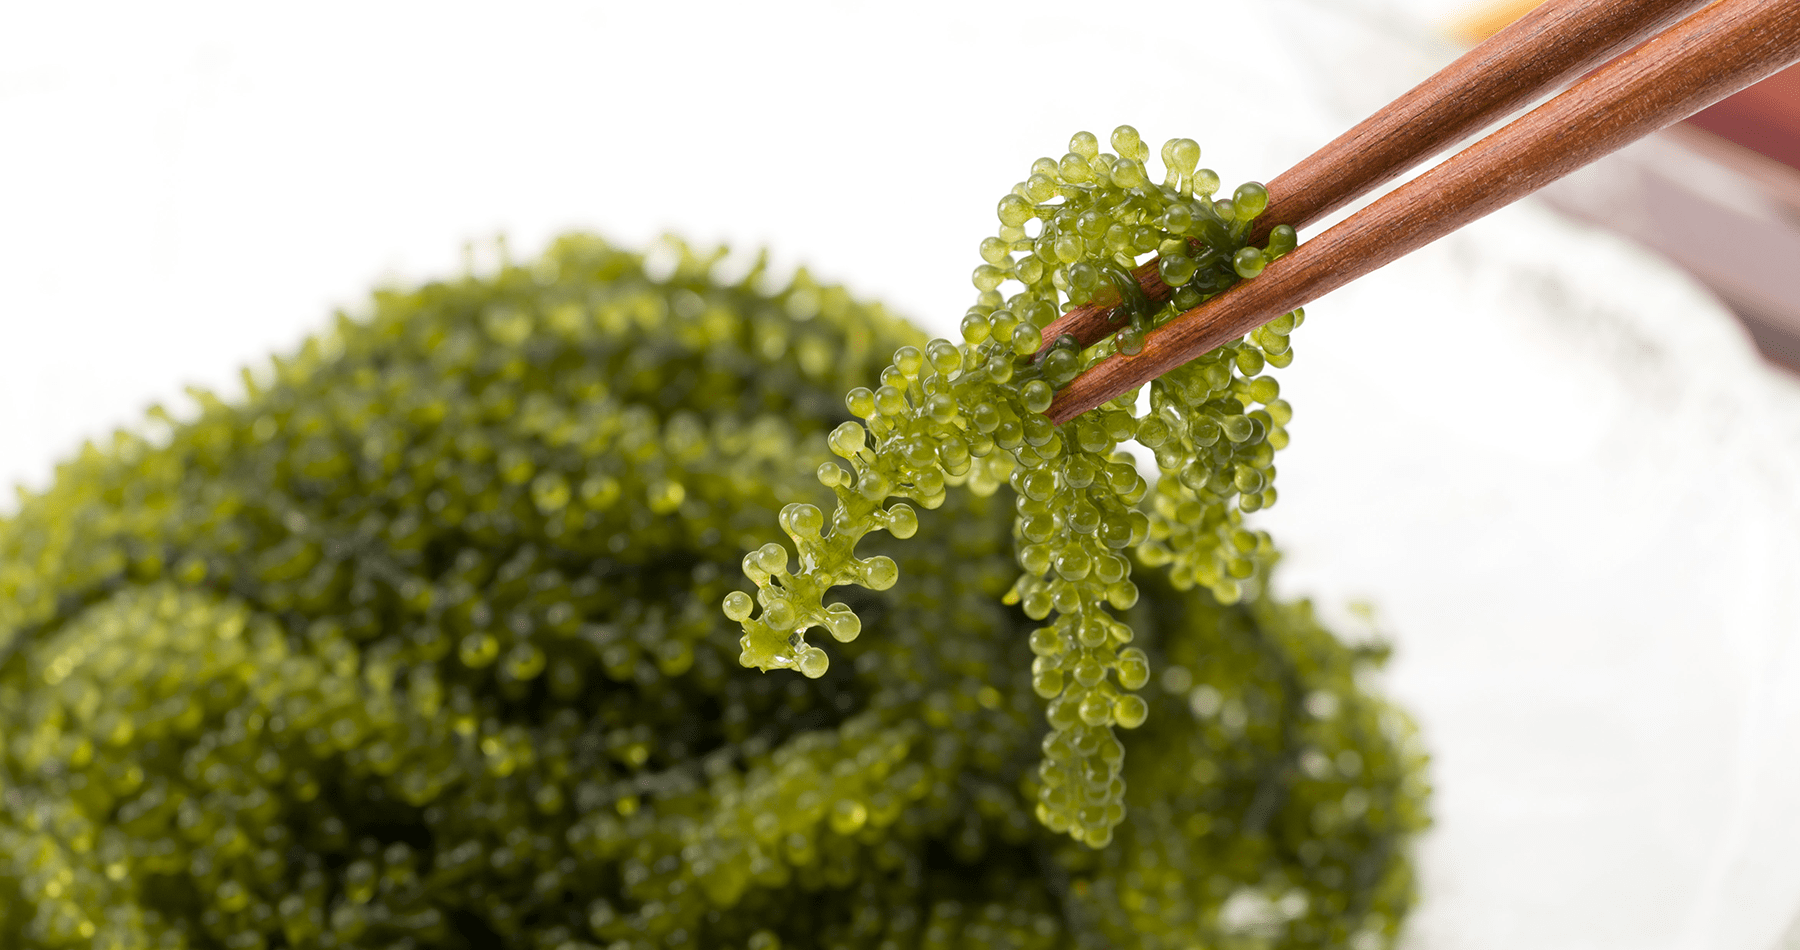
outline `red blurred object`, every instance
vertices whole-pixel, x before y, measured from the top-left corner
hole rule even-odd
[[[1786,70],[1556,184],[1541,193],[1554,207],[1634,240],[1679,265],[1710,290],[1737,315],[1764,356],[1772,363],[1800,373],[1800,66]]]
[[[1687,120],[1691,125],[1800,171],[1800,66],[1777,74],[1704,110]]]
[[[1668,129],[1605,158],[1539,192],[1542,198],[1561,211],[1626,237],[1667,258],[1705,286],[1738,316],[1763,355],[1772,363],[1800,373],[1800,66],[1793,67],[1723,100]],[[1541,0],[1487,0],[1448,27],[1452,36],[1474,46],[1538,6]]]
[[[1694,115],[1674,132],[1691,150],[1735,171],[1766,198],[1775,214],[1738,234],[1761,232],[1760,253],[1744,254],[1726,268],[1695,269],[1698,277],[1723,298],[1742,319],[1766,358],[1800,372],[1800,283],[1793,274],[1800,261],[1800,66],[1779,73]],[[1716,211],[1720,224],[1751,224],[1730,211]]]

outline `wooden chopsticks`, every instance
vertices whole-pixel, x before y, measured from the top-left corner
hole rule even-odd
[[[1800,0],[1718,0],[1577,82],[1565,92],[1390,193],[1231,289],[1150,332],[1139,354],[1109,356],[1059,391],[1047,415],[1059,424],[1504,206],[1623,145],[1676,122],[1800,59]],[[1702,0],[1551,0],[1269,184],[1271,200],[1257,238],[1278,223],[1303,226],[1399,175],[1463,137],[1701,4]],[[1086,346],[1118,328],[1104,307],[1073,310],[1044,331],[1047,342],[1069,333]],[[1154,299],[1169,299],[1152,263],[1139,268],[1140,280]]]
[[[1250,236],[1251,244],[1264,245],[1269,231],[1280,223],[1300,229],[1398,176],[1545,92],[1602,62],[1697,7],[1707,0],[1628,0],[1609,4],[1560,1],[1541,5],[1269,183],[1270,203]],[[1046,347],[1066,333],[1086,347],[1115,331],[1114,296],[1070,311],[1044,330]],[[1165,302],[1173,293],[1161,280],[1154,259],[1132,271],[1149,300]]]

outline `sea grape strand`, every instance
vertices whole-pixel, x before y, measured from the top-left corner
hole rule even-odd
[[[1164,144],[1165,184],[1151,185],[1142,164],[1150,150],[1134,128],[1120,125],[1109,138],[1117,155],[1097,153],[1097,137],[1077,132],[1060,161],[1043,160],[996,206],[1003,233],[1037,220],[1036,240],[984,239],[974,281],[980,296],[963,320],[963,344],[942,340],[897,349],[871,401],[861,386],[846,401],[868,427],[848,423],[832,434],[831,446],[857,473],[849,483],[832,472],[820,480],[838,496],[829,532],[803,535],[786,526],[804,567],[793,575],[745,562],[763,613],[746,619],[736,598],[726,612],[743,626],[741,664],[764,670],[797,668],[820,677],[829,666],[804,640],[808,629],[826,624],[826,591],[846,583],[883,591],[896,582],[893,564],[860,560],[854,550],[863,537],[881,529],[905,538],[880,508],[894,494],[935,509],[966,471],[944,465],[945,459],[1006,453],[1018,502],[1016,561],[1024,571],[1004,597],[1055,634],[1037,654],[1032,687],[1043,698],[1073,702],[1088,728],[1137,727],[1141,704],[1125,703],[1114,690],[1140,690],[1149,677],[1139,653],[1127,675],[1116,646],[1131,639],[1131,628],[1112,617],[1138,601],[1128,562],[1109,552],[1134,545],[1146,566],[1167,566],[1178,589],[1201,585],[1224,604],[1256,597],[1274,551],[1264,539],[1241,551],[1220,546],[1248,513],[1275,502],[1271,449],[1287,435],[1270,414],[1263,423],[1246,414],[1250,404],[1273,401],[1280,387],[1262,372],[1265,346],[1281,351],[1286,334],[1262,333],[1227,344],[1150,385],[1151,414],[1139,419],[1130,403],[1112,402],[1086,415],[1071,440],[1056,432],[1044,416],[1056,388],[1111,352],[1136,353],[1147,331],[1173,315],[1174,306],[1150,307],[1129,275],[1139,257],[1104,234],[1133,235],[1131,248],[1158,247],[1158,272],[1179,298],[1198,302],[1262,271],[1267,257],[1245,241],[1255,217],[1267,206],[1267,189],[1254,181],[1237,187],[1230,200],[1209,198],[1217,177],[1196,170],[1199,147],[1185,138]],[[1061,338],[1042,355],[1043,327],[1058,313],[1091,299],[1103,274],[1119,299],[1135,300],[1117,337],[1082,351],[1072,338]],[[1049,792],[1060,780],[1044,786],[1036,813],[1041,823],[1100,848],[1124,813],[1122,783],[1085,810]],[[1162,474],[1141,535],[1127,526],[1150,488],[1120,446],[1133,437],[1154,451]],[[1045,766],[1059,778],[1102,765],[1074,746],[1057,745]],[[997,291],[1007,273],[1021,289],[1004,299]],[[1050,716],[1052,730],[1076,728],[1067,716]],[[1120,777],[1121,764],[1103,763],[1108,782]],[[1110,670],[1118,686],[1100,680]]]

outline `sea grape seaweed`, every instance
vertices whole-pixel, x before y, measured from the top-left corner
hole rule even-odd
[[[1250,228],[1267,203],[1266,188],[1249,182],[1217,201],[1218,174],[1198,166],[1200,147],[1190,139],[1171,139],[1161,148],[1166,180],[1155,186],[1145,168],[1150,149],[1131,126],[1119,126],[1110,138],[1117,153],[1102,153],[1092,133],[1076,133],[1061,161],[1042,157],[998,204],[999,234],[984,240],[972,279],[981,295],[962,320],[962,344],[940,339],[898,349],[875,389],[851,389],[846,407],[866,423],[847,422],[833,431],[828,445],[853,471],[827,462],[817,475],[838,501],[829,522],[817,507],[797,502],[782,509],[779,522],[799,553],[794,571],[784,545],[765,544],[742,561],[763,612],[741,591],[726,595],[724,613],[743,625],[741,664],[764,669],[792,668],[814,678],[829,669],[826,651],[805,642],[806,630],[820,625],[844,643],[860,635],[862,623],[849,604],[823,604],[826,590],[841,584],[885,591],[899,579],[895,562],[886,556],[856,557],[856,543],[878,528],[904,540],[917,530],[918,516],[908,504],[882,507],[894,495],[937,509],[957,483],[982,496],[1009,482],[1016,494],[1016,561],[1023,571],[1004,598],[1034,620],[1056,619],[1031,633],[1034,691],[1048,702],[1036,817],[1045,826],[1101,848],[1125,816],[1124,750],[1113,727],[1136,728],[1150,712],[1139,691],[1152,676],[1148,655],[1116,615],[1138,602],[1130,554],[1148,566],[1166,566],[1177,589],[1202,584],[1223,604],[1254,597],[1275,553],[1268,535],[1245,527],[1241,515],[1275,503],[1273,452],[1285,445],[1290,409],[1263,368],[1292,362],[1288,337],[1304,315],[1298,310],[1151,383],[1146,416],[1137,417],[1134,392],[1056,428],[1045,416],[1055,388],[1109,354],[1138,352],[1148,330],[1248,277],[1296,246],[1292,227],[1275,228],[1266,249],[1246,245]],[[1127,318],[1115,336],[1080,353],[1071,337],[1040,354],[1044,331],[1060,313],[1092,301],[1105,284],[1115,289]],[[1130,272],[1153,252],[1172,300],[1152,307]],[[1138,510],[1150,488],[1121,444],[1133,439],[1154,452],[1160,473],[1153,504]],[[1006,298],[997,289],[1010,281],[1022,289]]]
[[[1322,630],[1307,607],[1254,596],[1230,605],[1147,572],[1136,605],[1121,614],[1153,669],[1145,726],[1121,735],[1129,812],[1101,851],[1045,829],[1034,819],[1044,720],[1033,685],[1032,621],[1000,599],[1017,577],[1008,494],[949,493],[904,544],[870,537],[867,552],[892,557],[907,581],[881,593],[852,587],[843,599],[871,627],[814,680],[741,668],[737,626],[718,614],[743,553],[774,541],[777,511],[831,500],[816,478],[848,389],[878,375],[896,348],[926,343],[910,326],[802,273],[772,292],[766,274],[717,279],[714,256],[681,251],[651,277],[639,256],[576,234],[530,263],[376,296],[368,317],[348,318],[248,380],[243,399],[200,398],[193,419],[166,416],[79,453],[0,525],[0,948],[92,950],[834,948],[1386,946],[1412,900],[1406,841],[1423,824],[1421,763],[1405,717],[1357,684],[1364,656]]]

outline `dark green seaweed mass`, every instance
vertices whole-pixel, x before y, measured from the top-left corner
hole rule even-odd
[[[999,600],[1016,576],[1011,497],[955,491],[907,543],[864,542],[898,560],[903,580],[890,590],[839,589],[865,626],[820,679],[739,667],[738,626],[719,613],[745,552],[779,538],[776,513],[789,502],[831,503],[815,475],[850,388],[869,383],[918,330],[803,274],[772,294],[760,270],[733,284],[711,278],[715,258],[683,253],[671,273],[647,276],[641,256],[575,235],[524,267],[376,295],[370,318],[340,320],[229,403],[205,395],[193,422],[156,417],[145,430],[84,451],[0,528],[0,948],[603,948],[1387,947],[1414,895],[1407,842],[1424,824],[1422,757],[1405,716],[1356,684],[1370,651],[1349,648],[1317,624],[1306,602],[1220,605],[1203,589],[1180,593],[1140,565],[1141,600],[1125,615],[1158,675],[1143,692],[1153,708],[1144,727],[1123,733],[1129,810],[1110,845],[1097,851],[1042,827],[1032,814],[1045,722],[1032,682],[1031,620]]]

